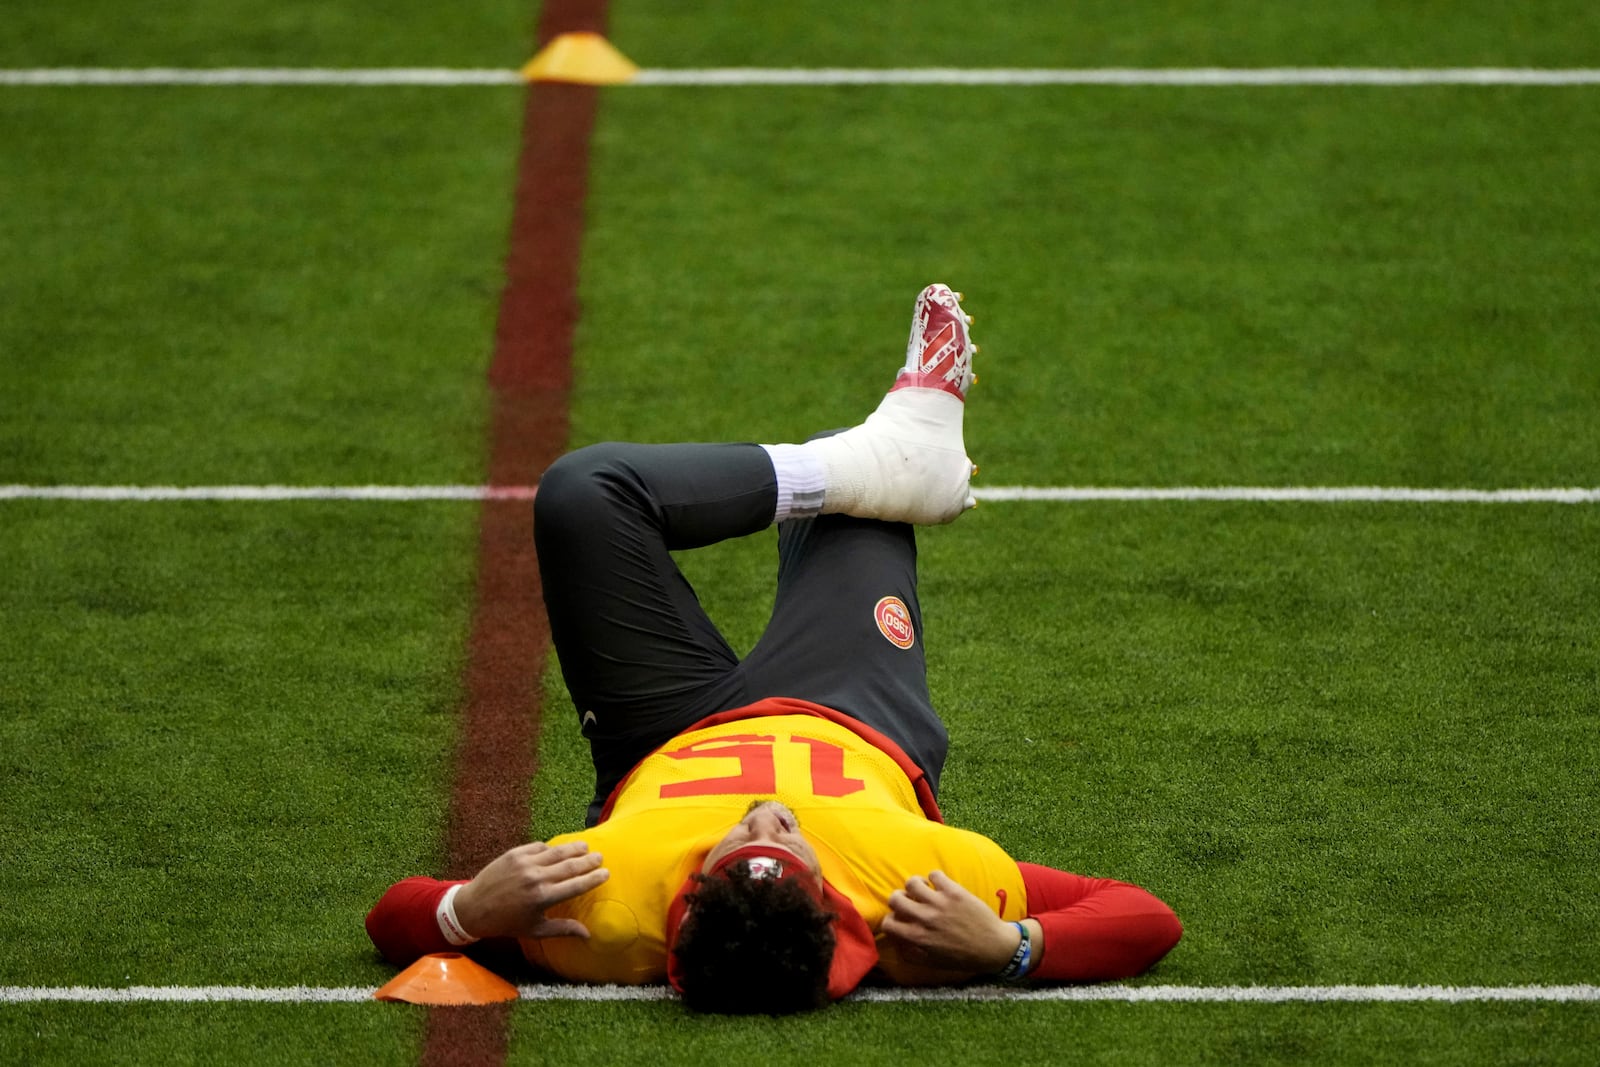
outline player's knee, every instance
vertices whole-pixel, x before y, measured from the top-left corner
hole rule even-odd
[[[555,461],[540,478],[534,502],[535,522],[542,531],[553,533],[561,529],[574,527],[589,529],[585,519],[593,517],[605,503],[609,473],[614,467],[615,458],[613,445],[597,444],[568,453]]]

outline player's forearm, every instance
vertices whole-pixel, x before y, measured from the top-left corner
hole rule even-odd
[[[1126,978],[1142,973],[1168,953],[1181,937],[1182,925],[1168,905],[1138,886],[1106,879],[1090,879],[1043,867],[1021,864],[1028,892],[1030,916],[1038,921],[1042,931],[1042,950],[1028,974],[1041,980],[1090,981]]]
[[[1182,926],[1169,908],[1146,893],[1143,900],[1122,902],[1112,914],[1096,914],[1081,907],[1035,915],[1042,929],[1043,950],[1030,976],[1038,979],[1088,981],[1128,978],[1143,973],[1168,953],[1181,937]]]

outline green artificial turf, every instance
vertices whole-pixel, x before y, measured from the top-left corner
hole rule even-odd
[[[721,0],[698,4],[626,2],[607,5],[608,36],[633,60],[645,67],[764,66],[950,66],[957,67],[1383,65],[1424,66],[1592,66],[1600,22],[1592,5],[1573,0],[1510,7],[1481,0],[1457,3],[1337,0],[1312,6],[1259,0],[1230,0],[1201,7],[1170,0],[1129,5],[1111,0],[1030,0],[975,7],[888,0],[848,13],[822,0],[776,5],[754,0]],[[0,42],[0,66],[401,66],[516,67],[531,54],[539,5],[505,0],[443,6],[405,1],[382,6],[296,0],[264,8],[236,1],[157,0],[131,8],[99,0],[22,7],[8,15],[10,31]]]
[[[359,918],[391,881],[438,864],[465,623],[470,604],[475,514],[461,505],[62,505],[6,503],[0,544],[11,565],[3,588],[5,680],[0,685],[0,776],[7,796],[0,822],[0,985],[355,984],[384,980]]]
[[[926,281],[945,280],[966,292],[982,351],[967,436],[985,484],[1205,484],[1594,485],[1600,478],[1600,303],[1600,152],[1594,93],[1523,90],[844,89],[622,90],[607,96],[596,161],[575,440],[609,437],[790,440],[860,419],[898,367],[911,299]],[[715,403],[661,405],[666,381]],[[737,403],[768,394],[781,381],[781,403]]]
[[[967,432],[985,484],[1600,485],[1600,124],[1594,89],[634,88],[602,92],[584,251],[573,439],[793,439],[864,415],[898,366],[911,296],[934,278],[965,288],[983,349]],[[990,504],[921,540],[932,689],[954,739],[941,799],[948,816],[1029,859],[1145,883],[1179,910],[1187,936],[1143,983],[1594,983],[1600,526],[1592,506]],[[463,504],[0,504],[0,984],[378,984],[384,977],[359,920],[389,881],[438,869],[475,547],[475,506]],[[47,89],[0,88],[0,484],[471,483],[483,479],[485,386],[509,222],[522,96],[517,89]],[[936,1061],[1586,1063],[1600,1031],[1593,1005],[852,1004],[789,1021],[694,1019],[672,1004],[523,1003],[512,1011],[514,1064],[798,1056],[831,1062]],[[1593,65],[1594,7],[1341,3],[878,5],[846,19],[820,4],[611,4],[611,37],[643,66]],[[513,66],[526,56],[536,12],[498,0],[482,6],[44,4],[9,13],[0,65]],[[0,1005],[0,1062],[415,1062],[424,1013],[398,1005]],[[739,649],[753,644],[771,607],[771,534],[683,558],[686,571]],[[542,837],[577,827],[590,790],[586,756],[553,668],[529,832]]]
[[[1018,1057],[1099,1064],[1252,1063],[1584,1064],[1600,1029],[1594,1008],[1539,1005],[1369,1005],[847,1004],[816,1015],[777,1020],[693,1017],[672,1003],[601,1004],[531,1003],[514,1008],[509,1064],[704,1063],[708,1057],[795,1056],[864,1065],[904,1063],[908,1057],[983,1064],[1015,1063]],[[413,1064],[422,1026],[423,1009],[401,1006],[140,1005],[7,1008],[14,1030],[0,1029],[0,1050],[38,1064],[143,1064],[155,1057],[177,1064],[323,1062]]]
[[[7,149],[0,157],[0,230],[0,391],[7,399],[0,426],[0,482],[89,484],[458,483],[482,478],[484,383],[500,289],[520,108],[518,91],[259,89],[244,93],[200,89],[0,91]]]
[[[374,1004],[307,1005],[229,1004],[99,1005],[101,1004],[7,1006],[0,1010],[0,1054],[7,1062],[46,1065],[141,1065],[157,1062],[173,1065],[250,1064],[276,1065],[324,1063],[414,1065],[423,1032],[423,1009],[392,1009]]]
[[[482,0],[444,5],[417,0],[397,0],[380,6],[339,0],[287,0],[263,6],[242,0],[149,0],[133,6],[105,0],[64,0],[52,4],[22,5],[6,13],[7,34],[0,36],[0,67],[244,67],[267,66],[324,67],[517,67],[532,54],[539,5],[521,0]]]
[[[1600,710],[1600,564],[1573,548],[1598,543],[1600,524],[1592,510],[1550,506],[1510,511],[1466,508],[1099,505],[1055,509],[993,504],[942,538],[923,539],[931,684],[955,736],[942,800],[954,821],[988,833],[1024,858],[1147,884],[1177,909],[1190,933],[1160,970],[1162,980],[1201,984],[1403,983],[1506,984],[1592,981],[1597,957],[1584,933],[1600,916],[1586,873],[1600,865],[1600,837],[1593,825]]]
[[[694,1018],[672,1004],[584,1005],[519,1005],[509,1063],[603,1064],[624,1062],[690,1065],[721,1059],[779,1058],[893,1067],[908,1062],[995,1064],[1066,1062],[1094,1064],[1256,1063],[1585,1064],[1600,1027],[1595,1007],[1557,1008],[1540,1005],[1313,1005],[941,1004],[838,1006],[816,1015],[778,1019]]]
[[[1435,0],[1334,0],[1313,5],[1272,0],[1228,0],[1200,5],[1173,0],[1128,3],[1117,0],[1028,0],[982,5],[886,0],[845,13],[826,0],[773,4],[752,0],[715,0],[709,3],[612,3],[611,38],[634,60],[649,67],[1011,67],[1218,66],[1593,66],[1600,32],[1600,12],[1581,0],[1511,6],[1486,0],[1446,3]]]

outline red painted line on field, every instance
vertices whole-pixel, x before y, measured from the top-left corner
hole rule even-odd
[[[599,93],[594,87],[538,83],[527,92],[507,266],[489,378],[492,396],[488,469],[490,486],[529,486],[560,453],[567,438],[572,338],[578,315],[577,286],[590,137]],[[447,832],[447,878],[467,878],[503,851],[526,840],[529,822],[528,802],[541,714],[541,674],[550,643],[534,549],[531,506],[515,500],[489,499],[482,504],[476,598],[464,678],[464,697]],[[430,1009],[421,1063],[503,1065],[508,1044],[509,1007]],[[606,0],[546,0],[537,32],[540,47],[560,32],[604,31]]]

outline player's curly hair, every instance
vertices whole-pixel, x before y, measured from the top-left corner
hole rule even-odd
[[[836,918],[794,879],[750,878],[748,862],[740,860],[727,867],[727,876],[692,875],[696,887],[686,897],[689,907],[672,950],[676,958],[684,1002],[691,1010],[708,1013],[781,1015],[814,1009],[828,1004],[828,978],[836,942],[831,921]]]

